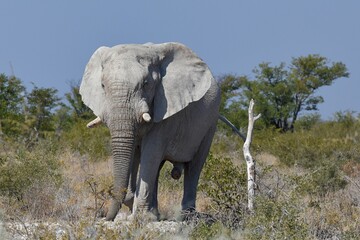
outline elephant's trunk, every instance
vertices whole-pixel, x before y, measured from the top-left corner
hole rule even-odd
[[[118,106],[113,109],[112,117],[108,120],[108,125],[110,129],[112,141],[113,164],[114,184],[113,193],[111,205],[107,214],[106,220],[114,220],[125,198],[128,185],[129,181],[129,175],[133,157],[134,152],[135,138],[135,126],[132,114],[129,114],[129,106]],[[122,113],[115,113],[120,111]]]

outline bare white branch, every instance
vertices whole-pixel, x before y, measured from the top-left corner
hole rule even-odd
[[[243,146],[243,151],[247,166],[247,170],[248,184],[247,188],[248,192],[248,209],[251,211],[255,210],[254,209],[254,203],[256,184],[255,179],[256,181],[256,176],[255,161],[252,156],[250,152],[250,147],[252,139],[252,133],[255,121],[260,118],[261,114],[258,114],[255,118],[253,113],[254,103],[255,105],[253,98],[250,102],[248,112],[249,121],[247,134],[245,142]]]

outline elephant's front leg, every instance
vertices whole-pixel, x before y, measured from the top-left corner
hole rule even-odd
[[[136,193],[137,175],[138,171],[140,162],[140,155],[141,155],[139,146],[137,146],[135,150],[133,161],[130,174],[129,183],[126,196],[124,201],[124,205],[125,205],[131,210],[129,211],[133,211],[133,206],[135,194]]]
[[[141,159],[141,163],[139,175],[139,180],[136,192],[135,200],[133,210],[133,215],[144,215],[152,220],[158,220],[159,216],[157,201],[157,184],[158,176],[160,169],[162,165],[162,161],[150,161],[147,157],[145,160]]]

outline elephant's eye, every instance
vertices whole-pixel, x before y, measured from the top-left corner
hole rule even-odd
[[[106,88],[105,87],[103,83],[101,84],[102,88]]]

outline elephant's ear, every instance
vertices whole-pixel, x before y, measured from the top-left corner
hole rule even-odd
[[[154,100],[154,121],[158,122],[171,116],[182,110],[192,102],[200,100],[210,88],[213,77],[207,65],[193,52],[190,49],[183,45],[178,43],[167,43],[155,46],[164,54],[161,63],[161,72],[162,80],[156,92]]]
[[[109,47],[99,47],[94,53],[91,57],[86,67],[82,80],[79,91],[82,97],[83,102],[93,111],[96,116],[102,117],[105,99],[105,93],[102,87],[102,81],[101,83],[102,75],[102,69],[103,71],[102,63],[102,59],[104,54],[108,51]]]

